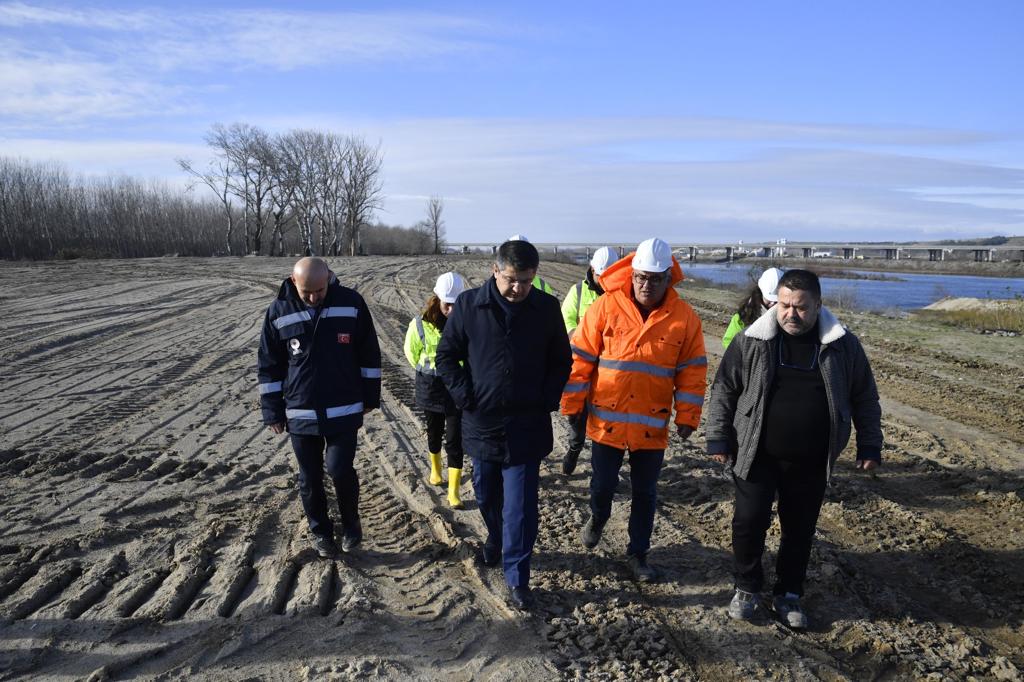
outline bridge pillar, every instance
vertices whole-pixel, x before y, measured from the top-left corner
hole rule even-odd
[[[492,255],[496,255],[497,249],[499,247],[495,246],[492,246]]]
[[[688,257],[691,262],[696,261],[697,257],[697,253],[698,249],[694,246],[687,247],[689,252]]]
[[[899,260],[899,250],[894,248],[889,249],[885,249],[885,256],[886,260]]]
[[[591,259],[593,254],[592,255],[592,250],[590,246],[586,246],[586,258],[588,262],[588,264]]]
[[[813,247],[811,248],[806,248],[806,247],[802,249],[803,253],[803,256],[805,259],[814,257],[813,256]]]
[[[733,247],[731,246],[727,246],[726,248],[725,246],[726,252],[726,258],[727,262],[732,262],[733,260]]]
[[[851,259],[855,258],[856,252],[856,248],[851,248],[843,247],[843,259]]]
[[[929,249],[929,261],[944,261],[945,249]]]
[[[991,259],[991,251],[978,249],[979,250],[974,250],[974,262],[985,262]]]

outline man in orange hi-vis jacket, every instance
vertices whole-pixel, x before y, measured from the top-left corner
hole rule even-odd
[[[629,451],[632,491],[627,558],[631,570],[638,581],[652,581],[658,576],[647,560],[656,507],[656,488],[672,423],[680,437],[686,440],[698,425],[704,400],[707,365],[701,323],[691,306],[680,298],[673,287],[684,276],[667,243],[654,237],[641,243],[635,253],[621,259],[604,272],[601,283],[607,293],[592,304],[572,340],[573,368],[562,398],[562,412],[574,419],[582,417],[585,403],[589,410],[587,434],[592,440],[591,516],[582,530],[582,542],[590,549],[597,545],[611,512],[612,500],[625,453]]]

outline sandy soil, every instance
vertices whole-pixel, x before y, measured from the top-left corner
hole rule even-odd
[[[582,548],[577,535],[587,513],[588,455],[571,478],[560,475],[561,443],[542,467],[541,528],[534,567],[540,607],[531,617],[514,614],[503,605],[501,572],[479,569],[471,559],[484,530],[466,483],[467,511],[448,510],[441,489],[426,485],[425,437],[412,405],[412,372],[400,354],[405,328],[437,275],[453,265],[479,284],[489,271],[486,260],[363,258],[334,264],[344,283],[358,287],[371,304],[385,356],[384,406],[367,420],[357,461],[363,477],[364,547],[334,562],[318,560],[308,547],[288,442],[260,428],[256,393],[255,346],[262,313],[291,262],[277,259],[157,260],[0,265],[3,381],[0,388],[0,677],[288,679],[300,678],[483,679],[1022,679],[1024,652],[1024,339],[980,335],[874,315],[840,313],[868,348],[884,398],[885,465],[877,476],[858,474],[845,456],[823,509],[806,594],[814,628],[798,635],[773,622],[733,623],[724,611],[731,592],[729,552],[731,485],[702,454],[703,436],[671,446],[663,476],[651,561],[665,573],[659,584],[641,586],[630,579],[623,562],[627,505],[617,502],[605,539],[593,553]],[[681,285],[704,322],[713,375],[735,293]],[[551,263],[542,273],[561,294],[581,275],[577,267]],[[770,532],[768,566],[778,543],[778,526]],[[564,444],[568,429],[556,418],[557,440]]]

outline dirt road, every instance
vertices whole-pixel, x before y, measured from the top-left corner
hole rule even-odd
[[[478,284],[489,274],[486,260],[367,258],[340,260],[333,265],[345,284],[358,288],[371,305],[384,353],[384,403],[362,431],[357,467],[362,471],[365,542],[360,552],[328,563],[309,550],[288,442],[260,427],[254,352],[263,312],[291,263],[280,259],[170,259],[1,265],[0,502],[0,678],[231,678],[551,679],[560,677],[674,679],[1021,679],[1024,652],[1024,342],[851,312],[840,316],[864,341],[884,396],[885,466],[876,477],[856,473],[845,456],[823,510],[805,599],[815,627],[798,635],[773,622],[734,624],[723,610],[731,593],[729,554],[731,485],[702,453],[703,439],[672,444],[663,474],[651,561],[665,573],[658,585],[637,585],[623,564],[626,512],[619,496],[603,543],[591,553],[577,539],[587,512],[588,458],[571,478],[560,474],[561,444],[542,466],[541,529],[534,566],[540,608],[530,617],[514,614],[503,605],[500,572],[480,570],[471,559],[484,530],[467,484],[467,511],[448,510],[441,489],[426,486],[425,437],[412,405],[412,373],[400,351],[405,329],[438,274],[454,267]],[[735,294],[681,285],[704,322],[712,374]],[[542,274],[563,295],[580,274],[577,267],[551,263]],[[556,442],[564,443],[568,430],[556,418]],[[777,525],[769,537],[769,558],[779,542]]]

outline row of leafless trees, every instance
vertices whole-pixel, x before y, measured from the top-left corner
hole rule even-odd
[[[214,192],[204,198],[128,177],[73,178],[62,165],[0,158],[0,258],[121,257],[155,256],[173,253],[185,255],[252,254],[284,255],[297,253],[327,255],[440,253],[444,244],[443,199],[430,197],[424,219],[409,229],[370,222],[380,203],[382,154],[359,138],[303,129],[276,136],[242,123],[229,126],[214,125],[206,138],[216,158],[201,170],[184,158],[178,162],[197,184]]]
[[[219,237],[222,215],[212,201],[198,201],[176,189],[127,177],[83,178],[71,176],[65,167],[51,163],[36,163],[0,156],[0,259],[40,259],[82,257],[140,257],[179,253],[183,255],[210,255],[224,249]]]
[[[228,126],[215,124],[205,139],[216,157],[206,168],[198,168],[188,159],[179,159],[179,165],[199,183],[211,189],[223,211],[224,246],[230,254],[236,229],[242,232],[246,253],[275,255],[284,253],[286,236],[293,230],[298,232],[303,252],[309,255],[355,255],[360,252],[360,230],[368,224],[382,201],[382,154],[379,146],[371,146],[362,138],[312,130],[297,130],[282,134],[273,134],[242,122]],[[241,210],[241,221],[236,220],[236,207]]]

